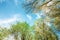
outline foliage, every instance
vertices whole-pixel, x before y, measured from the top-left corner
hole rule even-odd
[[[26,34],[28,34],[29,30],[29,25],[25,22],[21,23],[19,22],[18,21],[16,25],[12,25],[12,29],[11,27],[12,31],[11,29],[12,33],[13,35],[14,33],[15,37],[18,37],[18,33],[22,34],[21,35],[21,39],[24,40],[25,40]],[[18,40],[18,38],[15,39]]]
[[[27,10],[27,13],[29,13],[29,11],[35,13],[41,10],[43,11],[43,14],[45,17],[43,20],[48,21],[48,22],[51,22],[53,19],[55,19],[53,24],[58,31],[60,29],[59,27],[60,27],[59,25],[60,25],[59,19],[60,20],[60,6],[59,5],[60,5],[60,0],[27,0],[27,2],[26,3],[24,3],[24,8]],[[58,23],[56,24],[55,21]],[[57,20],[57,17],[58,17],[58,20]],[[49,19],[49,20],[46,20]],[[46,18],[48,18],[46,19]],[[57,21],[56,20],[57,20]],[[58,21],[58,22],[57,22]]]
[[[47,26],[44,22],[41,22],[37,21],[36,23],[35,30],[34,28],[35,32],[36,37],[35,35],[36,39],[37,40],[58,40],[58,39],[57,35],[53,32],[51,28]]]
[[[49,23],[48,22],[53,24],[56,29],[56,30],[60,31],[60,5],[59,7],[60,3],[60,0],[27,0],[25,4],[24,2],[24,7],[27,11],[27,13],[30,12],[30,13],[34,12],[35,13],[41,10],[43,11],[43,14],[44,18],[39,19],[35,21],[33,26],[31,27],[25,22],[20,23],[22,22],[18,22],[15,24],[11,25],[11,28],[9,29],[4,28],[0,28],[0,40],[2,40],[7,36],[10,34],[14,35],[14,39],[16,40],[20,40],[19,38],[21,38],[21,40],[53,40],[58,40],[58,38],[54,31],[45,23]],[[53,26],[52,25],[52,27],[53,27]]]
[[[6,37],[11,34],[14,35],[14,39],[17,40],[58,40],[57,35],[53,32],[51,28],[46,25],[42,22],[41,23],[37,21],[40,19],[37,20],[36,20],[35,24],[31,27],[25,22],[20,23],[22,22],[18,22],[15,24],[11,25],[11,28],[9,29],[2,29],[1,27],[0,31],[1,29],[0,34],[0,40],[2,40]],[[42,20],[40,20],[40,21],[41,21]]]
[[[0,40],[1,40],[8,36],[9,34],[9,30],[5,28],[1,28],[0,26]]]
[[[40,35],[41,38],[40,38],[40,40],[58,40],[51,28],[49,28],[49,26],[46,26],[46,23],[52,23],[56,29],[57,31],[59,30],[60,31],[60,6],[59,6],[60,5],[60,0],[44,0],[42,1],[42,0],[27,0],[27,2],[26,3],[24,3],[24,7],[28,14],[29,12],[32,13],[33,12],[33,13],[39,12],[41,9],[44,12],[42,13],[44,17],[40,23],[38,19],[38,21],[37,24],[35,24],[36,25],[35,31],[36,31],[36,36],[35,37],[36,37],[36,40],[38,40],[38,37]],[[47,35],[49,36],[50,35],[50,37],[48,38]],[[46,31],[46,29],[49,29]],[[43,31],[45,32],[43,33]],[[54,35],[54,37],[52,35]],[[48,25],[48,24],[47,24]],[[51,24],[50,25],[51,25]],[[53,27],[53,26],[52,27]],[[39,35],[38,34],[39,34]],[[40,35],[41,34],[41,35]],[[49,34],[49,35],[48,34]],[[55,39],[56,38],[56,39]]]

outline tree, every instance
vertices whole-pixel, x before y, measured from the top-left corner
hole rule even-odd
[[[1,28],[0,26],[0,40],[2,40],[9,35],[9,32],[7,28]]]
[[[35,13],[41,10],[43,11],[43,15],[46,17],[42,20],[45,20],[44,22],[50,22],[50,24],[53,19],[54,21],[53,23],[52,21],[53,25],[55,25],[55,26],[58,31],[60,26],[58,25],[60,25],[59,21],[60,23],[59,19],[60,21],[60,5],[59,7],[60,3],[60,0],[42,0],[44,1],[40,0],[28,0],[30,1],[26,0],[28,1],[25,3],[24,2],[24,7],[27,11],[27,13],[31,12]],[[55,22],[56,18],[57,19],[58,16],[57,24],[58,23],[57,25]],[[47,19],[45,18],[49,19],[50,20],[46,20]],[[55,19],[55,20],[54,20],[54,19]]]
[[[35,25],[35,30],[34,28],[35,32],[35,36],[36,40],[58,40],[58,38],[56,34],[54,33],[56,32],[52,32],[54,31],[43,22],[41,21],[37,21]],[[38,18],[38,20],[39,20],[39,19]]]
[[[21,36],[19,38],[21,38],[21,40],[26,40],[27,35],[28,37],[29,29],[29,25],[25,22],[21,23],[19,22],[18,21],[16,25],[12,25],[12,29],[11,27],[12,31],[11,29],[12,33],[13,35],[14,33],[15,40],[20,40],[18,38],[19,33]],[[27,39],[28,39],[28,38],[27,37]]]

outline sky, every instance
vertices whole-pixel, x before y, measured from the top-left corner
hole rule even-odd
[[[39,18],[40,16],[37,14],[32,14],[34,13],[28,14],[27,15],[23,7],[22,8],[22,4],[23,0],[0,0],[0,25],[2,25],[6,26],[12,23],[16,23],[14,22],[19,21],[21,22],[26,21],[29,25],[33,25],[35,19]]]
[[[35,20],[41,17],[39,13],[34,14],[34,13],[27,14],[23,7],[23,3],[22,5],[23,1],[26,1],[24,0],[0,0],[0,25],[3,26],[7,26],[11,24],[16,22],[17,21],[21,21],[19,22],[26,21],[31,27],[33,25]],[[41,12],[40,11],[40,13],[41,13]]]
[[[22,8],[22,4],[23,0],[0,0],[0,25],[5,27],[6,25],[6,27],[13,23],[17,22],[18,21],[22,22],[25,21],[30,25],[32,26],[33,25],[35,20],[41,17],[39,13],[33,14],[35,13],[27,14],[26,13],[23,7]],[[49,6],[48,3],[47,5]],[[49,4],[50,4],[50,3],[49,2]],[[42,14],[41,13],[41,15],[42,15]],[[8,28],[9,28],[9,27],[8,26]]]

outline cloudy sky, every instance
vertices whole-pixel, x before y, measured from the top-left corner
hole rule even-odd
[[[23,0],[0,0],[0,25],[5,25],[13,23],[17,21],[25,21],[29,24],[32,25],[34,20],[38,18],[39,18],[41,17],[37,14],[26,14],[22,6],[22,4]]]
[[[22,21],[26,21],[28,24],[33,25],[35,19],[37,19],[41,17],[39,13],[36,14],[26,14],[22,6],[22,4],[21,3],[23,2],[23,0],[0,0],[0,25],[9,26],[9,24],[11,24],[11,23],[15,23],[16,21],[20,21],[21,23]],[[49,6],[49,5],[48,6]],[[42,15],[42,14],[41,14]],[[57,32],[58,33],[58,32]],[[58,35],[59,35],[59,34]]]

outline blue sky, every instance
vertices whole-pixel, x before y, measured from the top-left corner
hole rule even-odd
[[[34,14],[26,14],[21,4],[23,0],[0,0],[0,25],[8,26],[9,24],[14,23],[17,21],[23,22],[21,21],[26,21],[28,24],[33,25],[35,19],[37,19],[41,17],[39,14],[40,13]]]
[[[31,25],[33,25],[34,20],[40,17],[39,15],[33,14],[26,14],[24,9],[23,8],[21,2],[22,4],[22,0],[0,0],[0,25],[5,25],[13,23],[17,21],[25,21]]]

